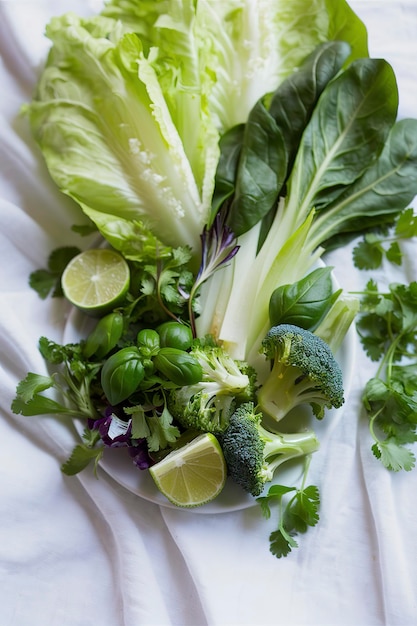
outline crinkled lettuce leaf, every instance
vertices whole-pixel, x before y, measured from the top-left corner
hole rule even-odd
[[[318,44],[336,39],[348,42],[352,50],[350,60],[368,55],[367,33],[364,25],[345,0],[210,0],[110,0],[103,11],[104,15],[120,20],[125,28],[135,31],[148,46],[157,45],[160,52],[162,72],[169,71],[172,59],[186,60],[188,70],[191,57],[183,54],[197,43],[201,70],[205,72],[204,83],[211,111],[216,115],[221,134],[236,124],[245,122],[250,111],[260,97],[275,90],[280,83],[296,69]],[[183,82],[185,67],[182,62],[176,63]]]
[[[51,175],[62,191],[77,201],[107,239],[130,257],[132,251],[123,249],[121,240],[112,238],[115,221],[120,220],[122,224],[118,229],[126,232],[143,227],[145,231],[151,229],[166,244],[195,246],[206,215],[201,193],[181,139],[169,113],[163,93],[152,65],[152,52],[145,58],[140,39],[134,34],[124,33],[117,22],[100,16],[84,20],[71,13],[51,21],[46,32],[53,42],[53,46],[38,86],[36,97],[29,107],[31,126],[45,158]],[[217,143],[213,143],[213,149],[217,156]]]

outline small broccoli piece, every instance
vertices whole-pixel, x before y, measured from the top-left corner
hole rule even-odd
[[[307,455],[316,451],[320,445],[315,434],[311,429],[300,433],[273,433],[264,428],[261,423],[262,413],[256,410],[252,401],[239,406],[230,418],[228,429],[219,437],[230,477],[247,492],[256,497],[262,492],[266,483],[271,481],[277,468],[283,463],[291,459]]]
[[[261,351],[272,363],[272,368],[258,393],[258,404],[260,409],[277,421],[283,418],[292,409],[301,404],[309,404],[318,419],[323,419],[325,408],[338,408],[344,403],[344,394],[342,372],[330,348],[326,342],[312,332],[290,324],[282,324],[271,328],[262,343]]]
[[[254,398],[256,389],[256,371],[246,363],[234,360],[218,345],[198,345],[194,346],[190,352],[201,364],[203,375],[202,380],[198,383],[171,390],[168,399],[168,408],[176,420],[185,428],[191,428],[215,434],[223,432],[228,425],[230,416],[238,404]]]

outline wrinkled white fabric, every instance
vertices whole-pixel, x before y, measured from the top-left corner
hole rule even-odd
[[[98,480],[88,470],[71,479],[60,472],[60,464],[68,458],[77,436],[72,425],[49,417],[26,418],[14,415],[10,409],[17,382],[29,371],[45,373],[45,365],[36,348],[40,335],[61,341],[70,308],[58,300],[42,302],[28,286],[28,273],[43,266],[50,251],[63,244],[80,245],[79,238],[69,227],[82,219],[76,207],[57,191],[30,135],[25,118],[19,115],[20,106],[29,100],[49,44],[42,34],[49,17],[71,10],[85,15],[100,7],[101,2],[75,0],[0,1],[0,289],[0,591],[1,623],[8,626],[85,626],[207,626],[414,626],[417,622],[417,536],[416,515],[417,472],[390,474],[372,457],[367,424],[361,410],[361,389],[374,368],[357,345],[351,388],[345,406],[328,426],[319,454],[315,455],[310,478],[320,489],[322,502],[319,525],[300,538],[300,547],[285,559],[276,560],[269,552],[268,537],[277,519],[264,520],[258,507],[222,514],[205,514],[157,506],[129,492],[102,470]],[[350,2],[368,27],[371,56],[385,57],[394,66],[400,90],[400,117],[417,117],[417,2],[365,0]],[[369,274],[353,269],[350,245],[327,256],[344,290],[357,290],[364,286]],[[384,284],[393,280],[408,282],[417,278],[417,243],[405,244],[406,259],[402,268],[387,267],[373,275]]]

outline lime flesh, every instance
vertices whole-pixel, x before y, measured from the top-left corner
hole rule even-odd
[[[104,315],[120,304],[126,295],[130,284],[130,272],[128,264],[121,254],[111,249],[99,248],[84,251],[72,259],[66,267],[62,276],[62,287],[65,297],[75,306],[86,313],[96,316]]]
[[[156,485],[169,501],[179,507],[197,507],[209,502],[219,495],[225,484],[227,473],[224,457],[217,439],[211,433],[204,433],[182,447],[170,453],[161,461],[151,467],[149,471]]]

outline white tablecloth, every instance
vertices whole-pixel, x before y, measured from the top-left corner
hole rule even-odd
[[[79,237],[68,229],[80,220],[75,208],[55,188],[27,128],[27,121],[18,115],[21,104],[29,100],[49,43],[42,35],[49,17],[71,9],[84,15],[100,7],[101,2],[66,0],[0,1],[0,278],[1,295],[0,306],[0,623],[5,626],[133,626],[164,625],[193,626],[271,625],[294,626],[415,626],[417,622],[417,471],[391,474],[372,457],[367,423],[361,410],[361,389],[374,368],[358,345],[352,383],[344,410],[340,411],[320,452],[314,458],[313,475],[322,497],[319,525],[300,538],[300,547],[279,561],[269,553],[268,536],[277,519],[263,520],[258,506],[217,516],[164,508],[133,495],[101,470],[98,481],[89,470],[71,479],[60,472],[60,464],[68,457],[74,442],[72,430],[50,418],[26,418],[10,413],[16,384],[29,370],[41,373],[46,369],[36,347],[41,334],[60,341],[69,307],[59,300],[43,302],[28,286],[28,273],[44,265],[49,252],[59,245],[79,244]],[[400,90],[400,117],[417,117],[417,1],[352,0],[351,4],[368,26],[371,56],[386,58],[394,66]],[[347,290],[363,288],[368,275],[353,268],[351,246],[333,253],[327,261],[335,266],[339,282]],[[401,269],[385,268],[375,276],[384,283],[393,280],[408,282],[417,278],[416,241],[405,244],[406,260]]]

